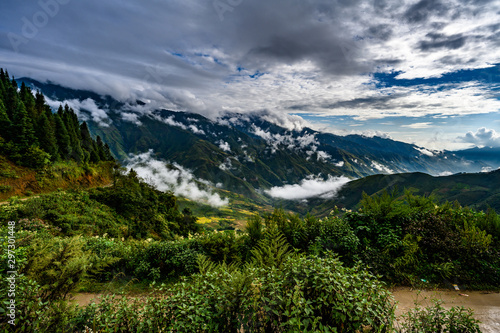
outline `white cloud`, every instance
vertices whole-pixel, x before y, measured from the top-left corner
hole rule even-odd
[[[167,117],[167,118],[159,116],[160,115],[154,115],[153,117],[158,120],[163,122],[171,126],[179,127],[185,130],[189,129],[183,124],[174,120],[174,116]]]
[[[230,158],[226,158],[224,162],[219,165],[219,168],[224,171],[232,170],[233,166]]]
[[[338,167],[343,167],[345,163],[344,161],[340,161],[333,164]]]
[[[172,168],[167,167],[167,163],[154,159],[152,149],[149,152],[133,156],[131,156],[127,162],[126,168],[129,170],[133,168],[137,172],[138,176],[142,178],[147,182],[153,185],[158,189],[162,191],[172,191],[175,195],[187,197],[188,199],[208,204],[215,207],[219,207],[229,204],[228,199],[221,198],[218,194],[213,192],[208,188],[202,188],[199,183],[206,184],[210,184],[205,180],[197,179],[190,171],[175,163]]]
[[[334,198],[343,185],[350,181],[349,179],[343,176],[339,177],[335,177],[329,176],[327,180],[324,180],[319,177],[312,177],[302,180],[299,184],[287,185],[280,187],[274,187],[264,192],[272,197],[290,200],[301,200],[314,197],[319,197],[327,199]]]
[[[407,125],[402,125],[401,127],[411,128],[416,129],[423,129],[432,127],[432,123],[428,122],[422,122],[420,123],[415,123]]]
[[[436,156],[435,155],[432,151],[428,150],[429,149],[415,147],[415,150],[419,151],[421,154],[426,155],[432,157]]]
[[[122,115],[121,116],[124,121],[132,122],[138,126],[141,126],[142,124],[142,123],[138,118],[141,116],[135,113],[128,113],[124,112],[120,114]]]
[[[227,152],[231,152],[231,149],[229,143],[222,140],[221,140],[217,143],[219,144],[219,148],[224,151]]]
[[[305,133],[300,135],[295,131],[286,132],[285,134],[274,133],[274,134],[269,131],[264,130],[253,124],[251,125],[250,132],[264,139],[271,147],[271,152],[275,153],[280,145],[292,150],[301,150],[308,154],[309,156],[316,152],[318,160],[330,158],[330,155],[325,152],[317,151],[319,144],[316,137],[316,133]]]
[[[320,160],[325,161],[331,158],[331,156],[327,153],[323,151],[317,151],[317,160]]]
[[[192,125],[189,125],[189,128],[193,133],[198,134],[205,135],[205,132],[201,129],[200,129],[194,125],[190,124]]]
[[[483,127],[478,129],[475,133],[471,131],[467,132],[465,136],[456,138],[461,142],[470,143],[480,147],[500,147],[500,134],[494,130]]]
[[[390,174],[394,173],[394,171],[388,167],[374,161],[371,161],[371,167],[379,171]]]
[[[373,72],[398,73],[396,79],[435,78],[458,71],[489,67],[498,62],[498,28],[500,5],[499,1],[470,1],[460,0],[438,1],[391,0],[327,1],[321,0],[299,1],[292,7],[285,1],[245,1],[225,13],[225,20],[221,21],[210,1],[153,1],[144,6],[139,0],[130,0],[126,6],[117,6],[115,1],[88,0],[84,2],[72,1],[64,6],[64,14],[51,21],[37,37],[19,45],[21,52],[14,52],[7,38],[0,42],[0,58],[11,74],[55,82],[77,89],[87,89],[125,101],[144,100],[148,109],[186,110],[214,117],[223,111],[251,112],[265,108],[272,112],[266,118],[291,129],[304,128],[301,120],[286,117],[286,113],[313,113],[332,116],[345,115],[360,120],[390,117],[420,117],[433,114],[456,115],[479,114],[499,111],[500,103],[491,90],[495,83],[470,82],[466,84],[379,87],[374,80]],[[7,0],[0,16],[4,31],[22,33],[19,17],[28,16],[41,9],[22,1]],[[86,22],[90,17],[96,24],[92,29],[108,33],[95,34],[86,29],[67,29],[76,22]],[[449,36],[459,40],[463,37],[463,45],[443,47]],[[104,126],[107,122],[102,113],[96,112],[95,116]],[[433,39],[439,42],[431,49],[422,48],[423,43],[432,44]],[[430,7],[412,11],[415,5]]]
[[[494,169],[491,167],[484,167],[481,169],[481,173],[487,173],[492,171]]]
[[[105,110],[101,109],[96,105],[95,101],[89,98],[82,101],[75,99],[66,100],[62,101],[53,100],[45,96],[46,103],[53,109],[57,110],[60,105],[67,105],[74,110],[80,120],[85,121],[91,119],[95,122],[100,126],[105,127],[109,127],[111,120],[107,114]]]

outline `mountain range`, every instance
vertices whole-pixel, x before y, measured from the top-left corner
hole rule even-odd
[[[285,208],[301,213],[311,213],[315,215],[322,216],[329,214],[335,207],[339,208],[354,209],[358,208],[364,192],[369,195],[380,195],[384,190],[392,194],[394,190],[397,197],[403,197],[405,190],[410,190],[414,195],[431,196],[437,203],[452,202],[456,201],[463,206],[485,211],[491,208],[500,213],[500,169],[486,173],[467,173],[436,177],[423,173],[381,174],[369,176],[349,182],[340,188],[334,198],[327,200],[315,198],[300,202],[285,200],[275,203]]]
[[[137,163],[147,164],[150,160],[167,162],[169,170],[188,171],[198,186],[232,191],[262,202],[272,202],[272,189],[298,184],[308,179],[314,179],[318,182],[339,179],[360,179],[343,188],[339,196],[350,197],[345,191],[367,191],[367,184],[401,181],[401,185],[407,187],[431,183],[430,179],[442,179],[431,176],[448,175],[465,172],[472,173],[497,169],[500,165],[499,148],[477,148],[461,151],[436,151],[386,138],[355,135],[342,136],[318,131],[302,126],[287,128],[273,120],[270,113],[264,112],[249,114],[226,113],[214,119],[210,119],[199,114],[159,109],[150,109],[143,100],[126,103],[88,91],[69,89],[56,84],[39,82],[28,78],[18,80],[42,92],[54,107],[60,103],[67,103],[75,109],[80,119],[86,120],[92,133],[101,136],[121,163],[127,166],[133,157],[148,153],[147,158]],[[423,192],[430,192],[430,188],[421,187]],[[445,188],[445,182],[436,186]],[[378,191],[385,186],[377,186]],[[156,177],[153,171],[151,177]]]

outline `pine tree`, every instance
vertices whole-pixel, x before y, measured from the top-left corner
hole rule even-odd
[[[58,150],[57,141],[54,128],[51,123],[46,114],[42,113],[38,120],[37,129],[37,133],[38,141],[40,145],[40,148],[46,152],[51,155],[51,160],[54,161],[59,158]]]
[[[39,92],[41,91],[37,90],[35,98],[35,114],[37,117],[41,115],[45,110],[47,105],[46,106],[44,95]]]
[[[0,137],[1,137],[5,139],[9,136],[8,134],[10,131],[11,126],[11,122],[9,118],[4,105],[1,99],[0,100]]]
[[[65,125],[58,113],[54,115],[55,125],[55,135],[58,146],[58,150],[60,154],[62,159],[69,160],[71,156],[71,147],[70,138]]]
[[[96,148],[99,158],[101,161],[105,161],[109,159],[107,157],[106,154],[104,144],[100,136],[98,135],[97,134],[96,141]]]
[[[102,160],[101,159],[99,155],[98,148],[97,149],[97,145],[94,140],[93,143],[93,148],[91,152],[90,153],[90,162],[95,163],[97,163]]]
[[[5,83],[5,90],[4,103],[9,119],[13,120],[14,116],[13,118],[14,111],[17,106],[19,102],[18,94],[17,91],[7,79]]]
[[[85,157],[86,155],[85,161],[95,162],[99,162],[99,157],[96,151],[95,150],[94,143],[87,125],[85,121],[81,123],[80,128],[81,145],[84,150]]]
[[[80,133],[82,145],[83,146],[81,147],[90,152],[92,149],[92,141],[93,141],[89,130],[87,125],[85,121],[80,124]]]
[[[62,119],[69,135],[71,151],[71,159],[72,159],[79,163],[85,161],[87,156],[86,157],[81,145],[81,137],[79,125],[76,115],[72,109],[66,104],[62,113]]]
[[[6,89],[5,83],[6,81],[5,77],[5,73],[4,73],[2,68],[0,68],[0,99],[5,99]]]
[[[104,146],[104,151],[106,158],[105,160],[108,161],[114,161],[114,158],[111,152],[109,145],[106,142]]]
[[[26,150],[31,146],[37,144],[35,133],[30,119],[23,103],[19,100],[18,104],[14,110],[13,119],[13,132],[12,130],[13,141],[18,144],[21,150]]]

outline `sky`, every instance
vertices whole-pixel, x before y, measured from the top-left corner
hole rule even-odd
[[[226,111],[243,113],[265,111],[284,123],[298,121],[315,129],[341,134],[379,135],[433,149],[463,149],[475,146],[500,146],[500,1],[476,0],[393,0],[106,0],[42,0],[36,1],[2,0],[0,7],[0,65],[17,77],[29,77],[78,89],[87,89],[112,96],[122,101],[144,100],[148,107],[195,112],[214,118]]]

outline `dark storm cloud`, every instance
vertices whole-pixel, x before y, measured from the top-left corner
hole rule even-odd
[[[275,61],[281,63],[292,64],[304,60],[311,60],[318,64],[325,72],[339,75],[350,74],[355,74],[372,69],[361,62],[359,57],[363,55],[365,45],[362,41],[350,39],[340,37],[333,34],[328,27],[312,27],[306,30],[293,32],[285,35],[271,37],[268,42],[249,51],[248,58],[263,60],[267,63]]]
[[[215,1],[200,2],[196,1],[105,1],[89,0],[84,2],[55,0],[41,0],[45,3],[59,3],[56,14],[38,27],[37,14],[44,13],[44,7],[35,2],[23,3],[13,0],[5,0],[2,6],[8,9],[2,13],[2,40],[0,46],[5,50],[13,50],[24,56],[45,58],[62,64],[105,71],[142,80],[147,73],[146,66],[155,66],[172,75],[163,79],[161,84],[181,86],[196,85],[227,74],[224,67],[220,65],[210,68],[210,76],[202,65],[197,67],[169,56],[167,52],[177,52],[190,56],[197,49],[219,48],[232,56],[232,61],[255,70],[270,68],[282,62],[293,62],[309,59],[323,66],[327,72],[352,73],[370,69],[359,63],[358,55],[364,52],[363,43],[353,40],[353,33],[339,22],[339,17],[347,12],[355,12],[356,1],[275,1],[270,3],[263,1],[232,1],[238,6],[225,5],[231,10],[219,11],[215,8]],[[26,37],[25,32],[31,29],[37,31]],[[13,42],[8,34],[21,37]]]
[[[323,109],[349,108],[355,109],[364,108],[369,108],[385,110],[388,109],[393,109],[397,107],[412,108],[419,107],[415,104],[408,104],[404,105],[392,103],[403,97],[408,96],[408,94],[394,94],[392,95],[387,95],[374,97],[362,98],[358,98],[350,100],[344,101],[340,101],[335,103],[322,105]]]
[[[375,26],[371,26],[367,31],[367,36],[370,38],[375,38],[380,39],[386,41],[390,39],[390,38],[393,34],[392,26],[391,26],[387,24],[380,24]]]
[[[312,109],[325,105],[332,108],[361,107],[368,109],[396,108],[392,100],[398,96],[373,98],[367,86],[362,86],[372,73],[390,71],[414,71],[412,78],[439,74],[433,62],[427,63],[416,57],[438,54],[435,58],[450,66],[485,64],[485,57],[471,55],[463,50],[473,48],[486,49],[498,41],[498,26],[493,19],[484,24],[484,29],[473,34],[438,33],[453,23],[452,17],[464,18],[469,13],[486,13],[488,9],[484,1],[473,6],[464,0],[439,1],[355,0],[110,0],[37,0],[33,1],[3,0],[0,15],[0,65],[16,76],[28,76],[41,80],[48,79],[74,88],[89,89],[123,99],[157,100],[175,108],[209,112],[219,109],[261,109],[273,102],[276,109]],[[448,50],[459,50],[461,54],[447,55]],[[279,86],[290,85],[280,91]]]
[[[444,57],[443,57],[438,60],[441,63],[447,65],[460,65],[473,64],[476,62],[476,58],[466,59],[459,57],[449,55]]]
[[[422,0],[408,8],[408,10],[403,14],[406,20],[411,23],[422,23],[427,21],[431,16],[436,15],[442,16],[448,12],[448,6],[438,0]]]
[[[459,34],[448,36],[442,34],[436,33],[430,33],[425,36],[429,38],[424,41],[420,41],[418,47],[422,51],[431,51],[434,49],[438,49],[443,48],[452,50],[453,49],[457,49],[462,47],[466,44],[467,37],[463,36]]]

